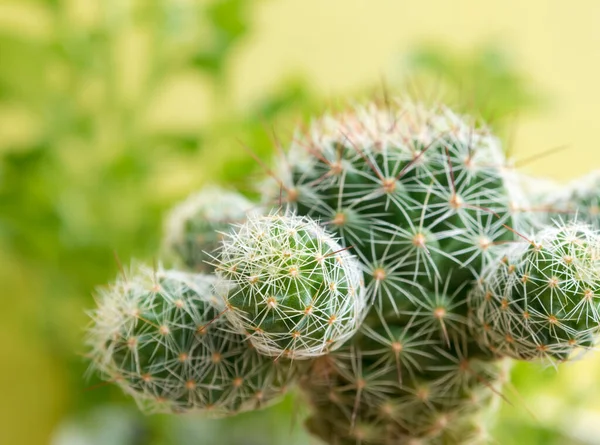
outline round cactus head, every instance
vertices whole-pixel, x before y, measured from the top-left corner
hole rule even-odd
[[[222,238],[222,232],[227,231],[231,223],[238,223],[244,220],[248,212],[252,211],[253,204],[240,194],[215,187],[210,187],[190,196],[172,210],[166,222],[165,241],[165,250],[167,254],[183,264],[190,270],[202,272],[212,271],[213,267],[209,264],[210,258],[210,253],[217,249]]]
[[[288,372],[289,367],[258,354],[245,339],[243,335],[233,334],[231,328],[212,305],[214,279],[204,275],[191,276],[180,272],[160,270],[156,271],[143,267],[130,276],[121,278],[100,293],[99,306],[93,313],[94,322],[88,337],[93,364],[107,380],[117,383],[126,392],[133,396],[145,412],[170,412],[201,411],[215,416],[226,415],[261,407],[281,394],[291,376]]]
[[[485,345],[499,354],[525,360],[540,357],[550,357],[565,361],[576,347],[590,348],[593,344],[595,335],[600,331],[600,236],[586,225],[569,224],[545,229],[529,243],[520,243],[510,247],[502,259],[485,270],[470,299],[473,327]]]
[[[224,239],[217,262],[217,269],[222,279],[230,284],[223,296],[227,310],[225,314],[235,327],[247,333],[256,349],[263,354],[274,356],[286,355],[298,359],[314,357],[335,349],[356,332],[366,310],[360,265],[354,257],[311,219],[292,215],[285,216],[274,214],[267,216],[250,216],[244,224],[239,226]]]

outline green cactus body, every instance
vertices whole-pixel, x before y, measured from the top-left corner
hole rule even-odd
[[[470,300],[475,316],[471,318],[474,324],[473,329],[484,344],[498,354],[526,360],[541,357],[566,360],[575,348],[588,348],[592,346],[600,325],[600,237],[586,225],[568,224],[544,230],[529,243],[521,243],[510,247],[502,260],[490,266],[483,274],[478,286],[473,291]]]
[[[259,355],[241,335],[235,334],[211,303],[214,298],[213,288],[214,278],[202,275],[193,276],[179,272],[139,268],[132,276],[118,279],[112,286],[101,291],[98,309],[93,313],[94,323],[88,338],[93,364],[106,378],[119,384],[123,390],[133,396],[145,412],[174,412],[199,411],[215,416],[227,415],[264,406],[282,394],[292,378],[291,368],[283,362],[276,364],[269,358]]]
[[[351,114],[317,121],[306,137],[298,136],[285,165],[293,167],[283,172],[285,188],[284,193],[290,207],[299,213],[317,219],[340,236],[345,245],[352,245],[363,262],[374,267],[370,274],[379,269],[391,269],[387,276],[403,277],[408,281],[431,287],[442,271],[453,270],[452,278],[454,286],[475,276],[492,257],[490,250],[494,243],[512,240],[516,237],[504,224],[515,226],[521,215],[511,210],[527,207],[523,198],[507,179],[510,171],[504,168],[505,161],[497,140],[485,129],[476,127],[444,108],[429,110],[411,103],[388,110],[373,107],[361,108]]]
[[[256,349],[263,354],[274,356],[284,355],[297,359],[314,357],[335,349],[355,333],[364,317],[366,310],[362,272],[357,261],[317,224],[308,218],[273,214],[268,216],[253,216],[227,236],[219,253],[217,269],[223,280],[232,284],[224,294],[225,305],[228,309],[225,314],[240,331],[247,333]]]
[[[213,268],[210,263],[210,254],[218,248],[223,237],[222,232],[227,232],[232,224],[244,221],[248,213],[253,211],[254,205],[242,195],[213,186],[205,189],[190,196],[171,211],[165,225],[165,236],[164,249],[166,254],[185,266],[189,270],[199,272],[212,272]]]
[[[467,295],[480,270],[495,260],[498,245],[518,239],[513,227],[526,227],[528,215],[523,212],[529,205],[513,181],[498,142],[485,128],[479,128],[445,108],[427,109],[418,105],[404,104],[396,108],[382,109],[372,106],[355,110],[349,114],[316,121],[306,136],[298,136],[285,164],[283,197],[295,212],[315,218],[339,235],[344,246],[351,246],[363,263],[368,297],[374,303],[359,334],[331,358],[329,373],[322,380],[310,373],[303,387],[315,410],[308,428],[330,444],[441,443],[467,431],[456,426],[478,416],[497,389],[502,372],[493,355],[482,348],[469,336]]]
[[[313,414],[307,424],[309,430],[329,443],[357,443],[384,445],[399,443],[459,443],[466,435],[466,421],[481,415],[484,407],[490,407],[507,374],[501,363],[490,361],[490,355],[479,348],[475,342],[463,340],[462,345],[455,343],[449,349],[445,342],[424,337],[421,330],[410,327],[401,330],[392,328],[391,322],[376,329],[364,328],[347,347],[314,362],[311,371],[301,379],[301,384],[313,408]],[[468,427],[475,427],[482,434],[484,424],[471,422]],[[455,437],[457,441],[444,441],[450,437]]]
[[[575,348],[592,348],[600,330],[600,256],[599,183],[597,173],[564,189],[544,185],[509,168],[498,140],[484,127],[441,106],[432,107],[402,102],[382,107],[371,105],[316,120],[306,133],[297,136],[279,171],[278,189],[266,191],[262,206],[276,213],[251,212],[251,204],[241,196],[213,189],[192,197],[173,212],[165,244],[189,269],[209,271],[211,276],[145,269],[103,291],[89,336],[94,364],[109,379],[117,382],[149,411],[182,412],[192,410],[224,415],[257,408],[273,400],[297,379],[314,411],[306,423],[309,430],[330,445],[448,445],[486,443],[488,418],[501,398],[501,388],[507,377],[506,357],[524,360],[539,358],[566,360]],[[576,215],[579,223],[549,224]]]

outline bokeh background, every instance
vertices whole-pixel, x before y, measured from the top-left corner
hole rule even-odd
[[[274,134],[285,146],[296,126],[312,114],[385,93],[442,99],[490,121],[523,171],[564,181],[600,167],[599,121],[600,95],[600,3],[596,1],[522,0],[487,1],[315,0],[0,0],[0,299],[0,444],[105,445],[205,445],[317,445],[300,427],[305,411],[293,394],[277,407],[223,421],[208,421],[191,416],[142,416],[118,390],[85,376],[87,366],[82,338],[94,288],[116,276],[118,268],[115,258],[156,260],[164,211],[207,182],[227,183],[248,192],[261,170],[242,145],[268,161]],[[600,445],[600,354],[591,354],[584,360],[555,370],[533,365],[517,365],[493,434],[497,444]]]

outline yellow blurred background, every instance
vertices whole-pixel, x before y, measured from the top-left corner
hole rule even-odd
[[[264,159],[269,159],[271,125],[285,143],[295,124],[330,106],[382,92],[382,79],[392,93],[452,97],[467,107],[490,106],[486,116],[493,117],[494,103],[504,104],[497,129],[527,172],[566,181],[600,167],[600,148],[595,141],[600,98],[600,1],[528,1],[274,0],[256,1],[130,0],[0,0],[0,279],[4,305],[0,315],[0,444],[99,444],[160,443],[241,444],[316,443],[301,433],[288,433],[294,416],[293,401],[242,420],[212,424],[192,420],[140,419],[117,390],[89,387],[81,339],[94,288],[117,274],[113,251],[126,261],[130,256],[152,258],[159,243],[163,210],[208,181],[231,182],[243,188],[247,170],[260,171],[238,142],[251,144]],[[600,444],[600,357],[588,357],[557,372],[534,365],[518,365],[508,395],[513,404],[504,404],[494,436],[500,444]],[[125,418],[147,434],[133,443],[117,437]],[[117,416],[98,414],[99,406],[117,406]],[[225,430],[246,429],[242,439]],[[249,439],[268,430],[271,437]]]

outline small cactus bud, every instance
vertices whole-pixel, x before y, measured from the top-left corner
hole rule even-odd
[[[167,255],[171,256],[181,262],[190,270],[200,272],[212,271],[213,267],[207,262],[211,259],[209,254],[218,247],[222,238],[221,232],[228,231],[230,224],[244,221],[248,212],[252,211],[253,204],[240,194],[224,190],[217,187],[210,187],[190,196],[172,210],[166,222],[165,238],[164,242]]]
[[[585,177],[574,180],[563,189],[555,193],[545,195],[545,200],[544,204],[547,209],[548,221],[552,219],[565,219],[568,217],[576,218],[578,222],[591,225],[595,230],[600,230],[600,169],[590,173]]]
[[[232,284],[223,296],[227,310],[225,314],[239,330],[248,333],[253,344],[260,353],[273,356],[287,355],[292,358],[301,359],[317,356],[334,350],[355,333],[366,311],[362,273],[357,260],[312,220],[292,215],[284,216],[274,214],[267,216],[250,216],[246,222],[225,238],[217,260],[217,269],[222,279]]]
[[[588,348],[593,346],[594,338],[600,330],[600,236],[587,225],[568,224],[545,229],[530,243],[522,243],[509,247],[506,256],[506,261],[491,265],[483,272],[484,282],[476,287],[470,296],[470,304],[473,310],[472,324],[475,332],[485,325],[483,344],[499,354],[525,360],[546,356],[565,361],[576,347]]]

